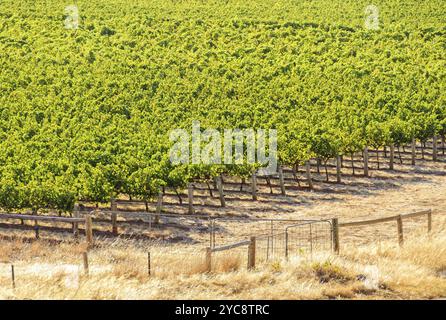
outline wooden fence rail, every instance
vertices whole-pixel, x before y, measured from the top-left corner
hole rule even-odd
[[[248,264],[246,268],[251,269],[255,268],[255,262],[256,258],[255,257],[256,237],[251,237],[250,240],[243,241],[223,246],[211,248],[211,247],[206,248],[205,255],[205,263],[207,272],[211,272],[212,266],[212,253],[220,252],[233,249],[239,247],[248,246]]]
[[[0,220],[21,220],[42,221],[60,222],[65,223],[73,223],[77,222],[80,223],[85,222],[85,219],[81,218],[58,217],[56,216],[43,216],[31,215],[17,214],[13,214],[1,213],[0,216]]]
[[[291,225],[285,228],[283,232],[276,233],[275,236],[281,235],[285,235],[285,258],[288,258],[288,229],[293,227],[323,222],[330,222],[331,232],[332,249],[335,253],[339,253],[340,247],[340,243],[339,228],[359,226],[370,225],[395,221],[397,224],[397,233],[399,245],[402,246],[404,242],[403,225],[403,220],[405,219],[417,217],[427,216],[427,229],[429,233],[432,228],[432,210],[426,210],[422,211],[397,215],[375,219],[340,223],[338,218],[335,218],[330,221],[326,220],[310,220],[297,224]],[[265,237],[269,237],[271,235],[257,235],[256,237],[252,237],[248,240],[238,242],[218,247],[207,247],[205,257],[206,269],[209,273],[212,268],[212,253],[221,252],[244,246],[248,246],[248,269],[252,269],[255,268],[256,260],[256,241],[261,240]]]
[[[424,210],[426,211],[422,211],[406,214],[398,215],[375,219],[358,221],[342,223],[339,223],[339,227],[344,227],[359,226],[368,225],[386,222],[393,221],[397,221],[401,215],[401,219],[418,217],[426,215],[428,216],[428,219],[431,219],[432,210]]]
[[[432,210],[425,210],[417,212],[386,217],[382,218],[367,220],[339,223],[337,218],[333,220],[332,227],[333,225],[333,243],[334,251],[338,253],[340,244],[339,237],[339,228],[361,226],[377,224],[382,223],[395,221],[397,224],[397,229],[398,241],[401,247],[404,243],[403,222],[404,219],[419,217],[423,216],[427,216],[427,230],[429,234],[432,229]]]
[[[93,245],[92,219],[90,215],[86,215],[85,218],[74,218],[66,217],[48,216],[28,215],[22,214],[18,214],[0,213],[0,220],[25,220],[38,222],[39,221],[57,222],[64,223],[71,223],[73,226],[73,233],[76,238],[78,234],[78,223],[85,223],[85,227],[86,241],[89,247]],[[37,223],[35,227],[36,229],[36,238],[38,238],[38,227]]]

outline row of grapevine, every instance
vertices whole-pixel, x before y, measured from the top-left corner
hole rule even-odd
[[[64,12],[59,1],[50,0],[43,3],[25,0],[5,0],[0,3],[0,151],[0,207],[6,210],[41,209],[71,210],[76,200],[108,201],[119,194],[126,194],[138,199],[151,199],[157,196],[160,187],[185,188],[190,181],[211,179],[221,173],[248,178],[258,166],[244,165],[174,165],[169,161],[170,131],[179,128],[190,130],[194,121],[200,121],[202,128],[229,129],[238,128],[277,129],[279,163],[295,167],[311,158],[328,159],[361,151],[367,146],[378,148],[391,144],[400,145],[446,133],[446,26],[443,20],[446,4],[440,0],[422,4],[414,0],[406,0],[403,7],[398,0],[378,1],[377,5],[382,8],[382,27],[378,30],[366,30],[363,26],[363,8],[366,4],[359,1],[240,1],[135,1],[130,3],[119,0],[77,1],[81,18],[77,31],[64,28]]]

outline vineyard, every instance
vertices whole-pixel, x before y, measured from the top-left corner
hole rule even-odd
[[[133,1],[129,3],[112,0],[90,2],[78,1],[80,21],[78,30],[63,28],[64,8],[58,1],[5,1],[0,3],[1,21],[0,29],[1,63],[1,105],[0,206],[6,210],[22,209],[71,211],[75,202],[81,200],[108,202],[111,197],[124,194],[136,199],[155,199],[161,187],[183,190],[190,182],[211,180],[220,174],[249,178],[256,169],[256,165],[172,165],[169,160],[169,132],[176,128],[190,129],[193,120],[200,121],[202,128],[261,128],[278,130],[278,160],[283,165],[295,167],[312,158],[325,162],[340,155],[349,156],[368,147],[398,146],[438,136],[444,147],[445,121],[446,32],[443,19],[446,8],[443,1],[428,2],[406,1],[404,7],[398,8],[399,1],[376,3],[381,7],[382,27],[378,30],[366,30],[363,25],[364,5],[358,1],[321,1],[316,5],[311,1],[177,1]]]
[[[339,253],[339,236],[346,255],[361,255],[354,246],[386,242],[403,244],[402,216],[411,217],[404,221],[404,239],[417,255],[417,244],[410,242],[428,230],[432,252],[438,253],[445,238],[434,238],[444,230],[443,192],[446,170],[446,2],[442,0],[373,0],[378,27],[367,28],[371,2],[362,0],[132,0],[61,1],[1,0],[0,11],[0,239],[9,241],[43,239],[63,247],[72,244],[78,247],[81,236],[99,258],[103,247],[131,239],[130,256],[146,245],[153,246],[155,271],[167,275],[171,269],[181,269],[175,257],[186,252],[207,260],[196,271],[227,270],[221,259],[228,251],[243,252],[243,265],[253,269],[257,258],[267,261],[299,254]],[[203,138],[198,148],[208,150],[209,128],[222,133],[232,129],[277,131],[277,141],[268,137],[266,154],[277,156],[277,172],[264,174],[258,152],[255,163],[247,162],[250,136],[242,137],[244,162],[231,153],[231,161],[194,162],[193,127],[197,122]],[[172,163],[172,132],[180,128],[189,134],[191,159],[185,163]],[[436,274],[444,271],[443,260],[431,255]],[[0,263],[15,255],[0,245]],[[445,296],[443,282],[433,296]],[[379,227],[361,223],[367,220],[383,222]],[[223,152],[213,149],[213,157]],[[181,248],[170,254],[176,244]],[[261,138],[254,136],[258,147]]]

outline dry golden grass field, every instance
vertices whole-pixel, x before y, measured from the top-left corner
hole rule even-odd
[[[303,181],[301,189],[292,181],[287,183],[287,196],[281,196],[277,188],[273,188],[273,195],[266,185],[260,187],[259,201],[251,201],[249,193],[230,192],[230,184],[226,185],[227,207],[217,208],[218,199],[209,197],[206,190],[201,191],[202,197],[196,197],[197,212],[226,217],[277,218],[297,219],[302,218],[329,219],[337,216],[340,222],[354,221],[407,213],[428,209],[433,209],[432,233],[427,235],[425,217],[404,220],[404,246],[399,248],[395,223],[391,222],[363,227],[341,228],[340,236],[341,248],[339,255],[326,251],[293,251],[287,259],[280,255],[256,265],[255,270],[246,270],[245,248],[214,255],[212,272],[206,272],[204,250],[208,245],[209,234],[202,230],[203,225],[162,224],[149,230],[143,218],[137,220],[119,217],[119,237],[109,236],[110,224],[98,215],[94,222],[96,246],[89,250],[89,274],[84,271],[82,255],[86,248],[85,244],[72,242],[69,226],[56,232],[41,230],[41,240],[33,240],[33,229],[10,228],[3,223],[0,227],[0,299],[420,299],[437,299],[446,297],[446,166],[444,162],[420,161],[417,166],[399,164],[395,171],[373,170],[369,179],[357,174],[353,176],[345,167],[343,184],[316,182],[314,191],[305,190]],[[217,243],[226,243],[236,239],[246,239],[254,233],[253,224],[220,222],[221,232],[217,232]],[[169,212],[180,212],[188,206],[179,206],[175,196],[165,199],[164,211]],[[120,210],[143,210],[137,204],[119,204]],[[151,276],[148,275],[147,254],[151,253]],[[15,289],[11,282],[11,264],[15,270]],[[313,176],[318,180],[324,180],[322,172]]]

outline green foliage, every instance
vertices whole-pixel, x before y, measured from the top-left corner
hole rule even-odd
[[[401,144],[416,138],[424,141],[435,133],[445,134],[446,44],[446,4],[443,0],[419,1],[378,0],[373,3],[380,8],[380,30],[372,31],[364,29],[364,9],[368,2],[349,0],[294,1],[290,0],[168,1],[155,0],[125,1],[120,0],[76,1],[81,18],[79,30],[64,29],[64,5],[58,1],[2,0],[0,6],[0,151],[0,206],[7,210],[32,207],[70,210],[76,198],[107,202],[112,194],[126,193],[144,199],[154,197],[162,186],[181,188],[193,179],[209,179],[222,173],[247,177],[259,166],[237,165],[172,165],[169,161],[170,131],[179,127],[190,131],[192,120],[199,120],[203,129],[258,128],[278,129],[278,155],[281,163],[295,165],[315,156],[323,159],[360,150],[366,145],[377,147],[390,143]]]

